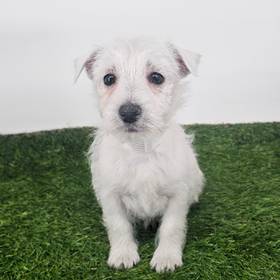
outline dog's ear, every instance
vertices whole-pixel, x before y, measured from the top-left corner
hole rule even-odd
[[[75,60],[74,62],[75,66],[75,71],[74,82],[76,82],[84,69],[85,69],[89,78],[90,79],[92,80],[93,78],[92,69],[98,53],[99,53],[99,49],[95,49],[94,51],[90,52],[90,53],[76,59]]]
[[[187,75],[191,73],[196,76],[198,73],[198,68],[201,57],[201,55],[197,53],[184,49],[175,46],[171,44],[169,44],[169,45],[177,63],[178,63],[179,70],[182,77],[186,77]]]

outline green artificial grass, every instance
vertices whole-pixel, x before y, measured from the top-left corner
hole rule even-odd
[[[199,203],[193,206],[188,217],[188,230],[186,246],[184,252],[184,265],[173,273],[157,274],[148,267],[154,250],[154,233],[140,227],[138,233],[139,246],[141,261],[134,268],[127,270],[116,270],[109,268],[106,264],[109,248],[106,232],[101,221],[101,210],[96,201],[92,188],[86,153],[91,142],[91,129],[87,128],[72,129],[17,135],[0,136],[0,279],[165,279],[201,279],[205,280],[226,279],[280,279],[280,123],[261,124],[217,125],[197,125],[188,127],[188,131],[195,132],[195,145],[201,167],[206,176],[207,182]]]

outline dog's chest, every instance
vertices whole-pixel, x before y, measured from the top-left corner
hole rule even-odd
[[[113,142],[113,139],[105,138],[100,144],[95,151],[96,158],[93,161],[93,176],[95,180],[95,188],[97,196],[108,193],[117,193],[120,197],[127,210],[132,214],[141,218],[155,217],[161,215],[167,207],[168,200],[176,191],[176,187],[179,181],[183,180],[181,167],[185,164],[179,164],[180,160],[170,145],[170,140],[153,147],[150,151],[136,149],[131,146]]]
[[[160,167],[160,162],[156,161],[152,156],[145,155],[134,158],[128,159],[126,163],[126,167],[123,171],[123,177],[127,176],[125,184],[121,185],[120,192],[122,200],[127,210],[133,215],[140,217],[140,218],[153,217],[161,215],[166,207],[168,199],[167,180],[164,170]]]
[[[156,217],[161,216],[166,208],[168,200],[167,196],[160,195],[154,192],[150,192],[150,190],[142,190],[142,192],[134,192],[130,194],[124,194],[120,197],[127,211],[131,216],[136,217],[143,219],[147,219]]]
[[[158,153],[152,152],[131,151],[129,148],[117,151],[112,158],[110,170],[110,183],[119,194],[124,205],[128,212],[134,216],[144,219],[150,217],[160,216],[166,207],[170,190],[170,178],[166,162],[167,161],[166,156]]]

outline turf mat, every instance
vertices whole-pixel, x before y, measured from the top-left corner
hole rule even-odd
[[[195,134],[194,144],[201,167],[207,180],[204,192],[199,203],[193,206],[188,217],[188,230],[186,246],[184,252],[184,265],[173,273],[158,274],[150,269],[149,264],[154,248],[154,233],[139,228],[138,236],[141,261],[134,268],[127,270],[115,270],[106,266],[109,247],[106,232],[101,221],[101,210],[97,203],[91,187],[91,179],[86,154],[92,139],[92,128],[78,128],[26,134],[0,136],[0,279],[175,279],[200,279],[204,280],[229,279],[280,279],[280,123],[258,123],[256,124],[221,125],[191,125],[186,130]]]

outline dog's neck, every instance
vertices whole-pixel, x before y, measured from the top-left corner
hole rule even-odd
[[[128,145],[134,150],[137,152],[144,153],[149,153],[153,151],[159,143],[162,136],[160,135],[157,137],[137,137],[137,135],[134,137],[129,139],[129,141],[124,141],[123,143],[124,145]]]
[[[135,151],[135,152],[144,153],[150,153],[156,150],[156,149],[160,144],[164,136],[167,132],[169,128],[169,126],[167,126],[164,130],[152,133],[147,134],[141,133],[131,133],[123,135],[120,137],[117,136],[118,140],[123,147],[129,148]]]

